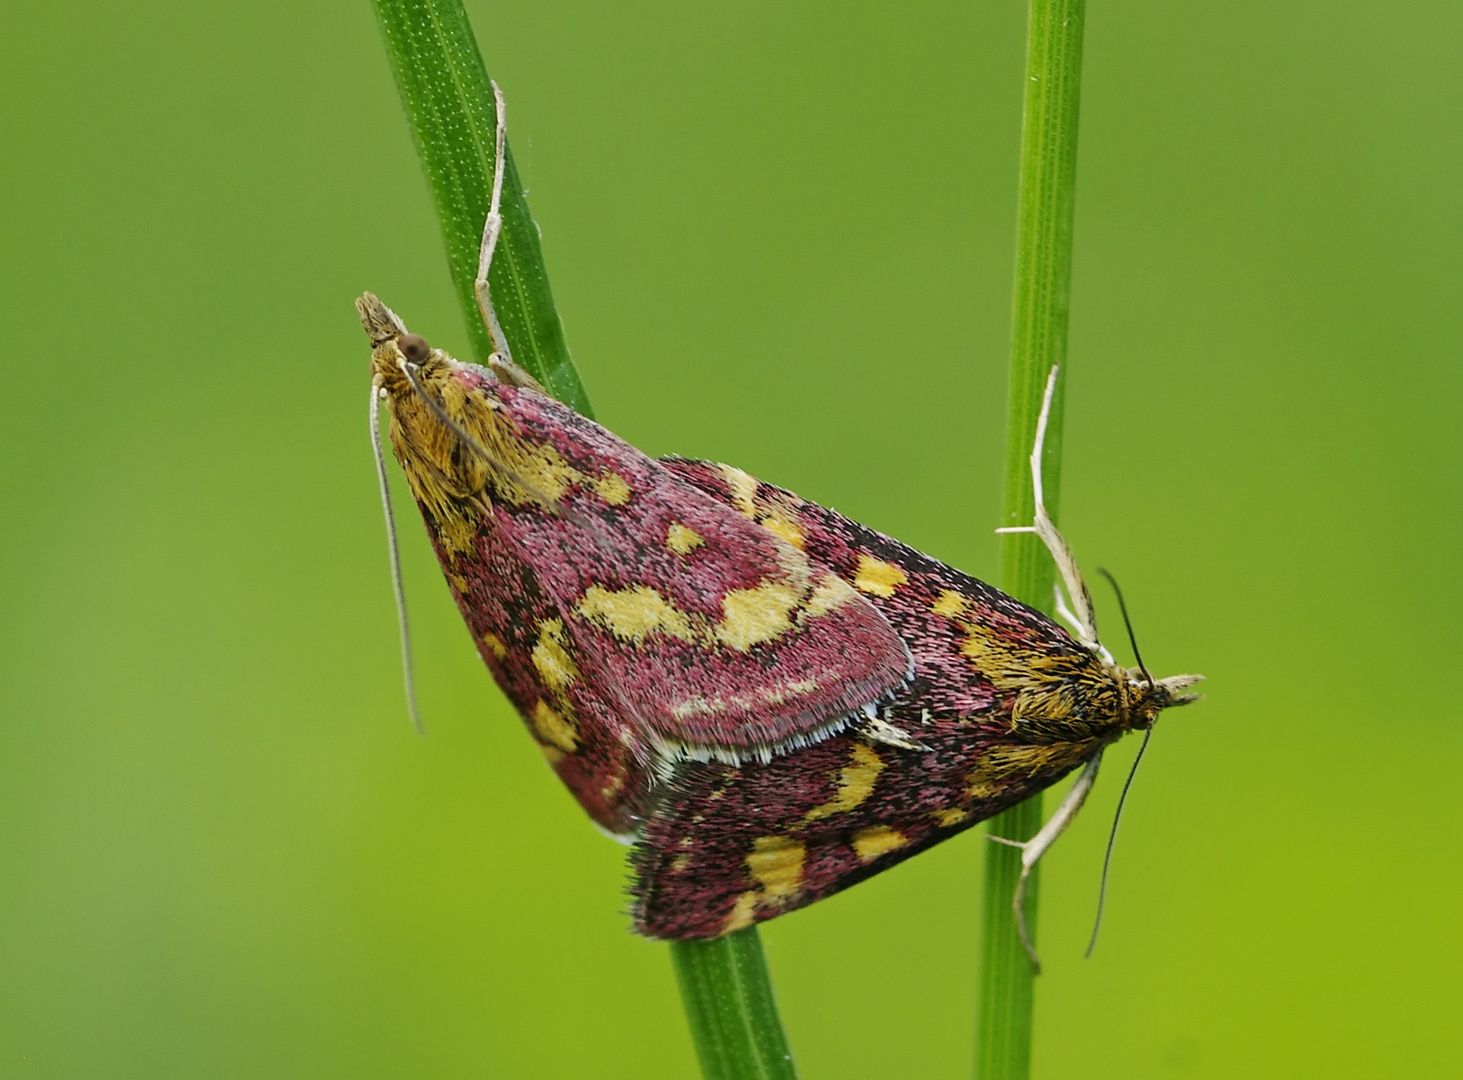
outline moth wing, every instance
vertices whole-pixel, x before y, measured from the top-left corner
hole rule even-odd
[[[514,704],[547,761],[589,815],[608,832],[625,836],[636,829],[651,785],[648,748],[608,700],[602,688],[588,675],[566,680],[560,676],[583,667],[582,659],[554,600],[546,594],[533,571],[503,540],[493,516],[481,521],[471,559],[459,559],[438,547],[465,621],[497,683]]]
[[[1080,666],[1091,663],[1090,654],[1049,617],[981,581],[906,544],[811,501],[724,464],[674,457],[660,459],[678,477],[776,534],[795,537],[808,557],[831,569],[867,598],[907,644],[915,661],[914,679],[898,696],[907,705],[918,696],[923,707],[938,715],[975,716],[999,707],[1000,668],[1023,678],[1032,659],[1060,657]]]
[[[676,940],[716,937],[796,909],[843,890],[1005,809],[1059,778],[1083,760],[1077,756],[1049,757],[1046,766],[1026,772],[998,733],[948,722],[919,732],[927,750],[907,750],[842,735],[764,764],[691,763],[679,767],[632,852],[632,911],[636,931],[649,937]]]
[[[516,445],[531,448],[522,472],[557,499],[551,513],[539,501],[494,501],[494,517],[501,532],[555,600],[582,665],[618,710],[671,756],[761,759],[840,731],[864,707],[880,702],[907,681],[913,663],[904,642],[869,600],[795,544],[718,501],[601,427],[537,392],[500,387],[497,393],[516,428]],[[572,681],[581,672],[559,671],[555,676]]]

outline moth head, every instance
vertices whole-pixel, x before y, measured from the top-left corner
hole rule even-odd
[[[1126,704],[1124,710],[1127,725],[1130,729],[1149,730],[1162,710],[1169,707],[1188,704],[1198,700],[1201,695],[1182,694],[1182,690],[1202,680],[1202,675],[1182,675],[1156,680],[1144,665],[1122,591],[1113,575],[1100,567],[1099,572],[1110,582],[1116,595],[1137,666],[1124,670],[1113,668],[1114,677],[1121,683],[1121,693]]]
[[[1203,676],[1185,674],[1154,680],[1142,668],[1132,668],[1125,671],[1130,697],[1129,714],[1133,728],[1144,730],[1150,727],[1164,709],[1189,704],[1200,700],[1202,695],[1181,692],[1202,680]]]
[[[359,317],[372,342],[372,382],[385,390],[387,398],[395,400],[412,393],[412,379],[421,385],[437,383],[459,366],[444,350],[434,348],[421,336],[410,333],[400,318],[369,291],[355,302]]]
[[[427,487],[440,487],[449,476],[457,486],[456,495],[481,492],[490,481],[511,490],[510,500],[531,499],[557,511],[558,485],[539,473],[540,464],[520,445],[515,422],[505,414],[502,387],[543,391],[541,386],[513,362],[494,353],[487,366],[460,362],[408,330],[400,318],[370,292],[355,301],[360,319],[372,341],[372,426],[379,402],[388,402],[392,418],[391,440],[420,500],[430,496]]]

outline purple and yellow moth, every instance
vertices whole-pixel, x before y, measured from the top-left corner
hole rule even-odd
[[[1043,831],[1022,847],[1028,869],[1081,805],[1105,747],[1129,731],[1150,729],[1160,710],[1195,699],[1180,692],[1198,677],[1155,678],[1117,665],[1096,638],[1091,602],[1074,561],[1042,505],[1039,466],[1045,407],[1031,464],[1038,497],[1034,531],[1050,548],[1071,601],[1075,636],[1047,616],[901,543],[728,466],[677,458],[654,460],[554,399],[513,362],[488,296],[487,273],[500,228],[504,113],[500,95],[493,200],[485,229],[475,292],[496,351],[485,366],[460,362],[424,341],[369,292],[356,305],[372,344],[372,425],[380,402],[390,410],[390,440],[477,649],[554,769],[598,826],[633,843],[634,928],[652,938],[712,938],[811,903],[878,872],[1082,769],[1077,784]]]
[[[714,937],[822,899],[998,813],[1082,766],[1085,770],[1046,834],[1029,844],[1028,869],[1075,812],[1091,787],[1104,748],[1130,731],[1149,729],[1162,709],[1196,700],[1181,692],[1197,675],[1155,680],[1139,669],[1121,669],[1081,628],[1075,637],[1052,620],[984,583],[846,517],[724,465],[678,460],[671,465],[689,483],[801,537],[801,549],[865,593],[910,647],[915,660],[914,677],[880,709],[883,720],[912,734],[917,747],[887,746],[846,733],[768,763],[689,763],[676,769],[633,851],[635,929],[651,937],[677,939]],[[1090,621],[1090,603],[1079,585],[1074,604]]]

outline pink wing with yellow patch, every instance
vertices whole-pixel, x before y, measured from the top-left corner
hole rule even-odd
[[[635,926],[641,934],[668,939],[710,938],[783,913],[831,895],[993,815],[1059,779],[1098,748],[1074,743],[1053,744],[1051,734],[1013,723],[1021,666],[1036,655],[1085,671],[1093,658],[1056,624],[1024,604],[899,542],[729,467],[671,459],[667,467],[769,529],[800,534],[804,550],[864,593],[912,648],[915,676],[880,712],[919,741],[918,750],[878,744],[849,733],[762,764],[688,763],[679,767],[661,793],[632,855]]]
[[[552,767],[588,814],[611,833],[628,834],[637,829],[642,805],[651,790],[650,751],[628,720],[609,705],[610,697],[587,667],[555,601],[545,592],[533,568],[517,556],[503,538],[492,515],[481,519],[469,554],[452,554],[432,537],[464,619],[496,681],[512,701]]]
[[[494,386],[517,445],[528,448],[538,476],[555,485],[553,507],[535,501],[494,500],[493,519],[505,548],[532,570],[542,593],[560,614],[564,641],[574,643],[576,671],[601,695],[603,706],[665,754],[736,761],[761,758],[828,736],[847,725],[861,708],[886,698],[907,680],[912,662],[903,640],[864,595],[787,539],[752,522],[599,426],[535,391]]]

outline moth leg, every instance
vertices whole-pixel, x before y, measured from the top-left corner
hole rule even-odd
[[[496,116],[493,182],[489,209],[486,219],[480,249],[479,263],[474,285],[474,294],[494,351],[503,359],[511,362],[511,353],[490,298],[488,275],[497,243],[502,230],[501,196],[505,170],[506,138],[506,104],[498,84],[494,80],[491,84],[494,96]]]
[[[1059,584],[1054,584],[1053,588],[1054,598],[1054,614],[1075,631],[1079,633],[1083,632],[1083,628],[1076,614],[1072,612],[1068,606],[1065,593]]]
[[[1094,786],[1102,755],[1100,750],[1086,765],[1060,805],[1034,837],[1024,842],[988,835],[988,840],[1019,848],[1022,852],[1022,868],[1012,903],[1018,935],[1036,974],[1041,972],[1040,960],[1031,939],[1024,914],[1024,898],[1031,870],[1073,820]]]
[[[1069,607],[1061,583],[1054,583],[1053,587],[1054,599],[1053,613],[1071,628],[1081,639],[1086,632],[1077,616]],[[1099,642],[1089,642],[1087,646],[1096,652],[1109,664],[1115,664],[1115,660],[1109,650]]]
[[[1084,645],[1095,650],[1099,649],[1093,604],[1077,563],[1069,547],[1053,523],[1045,506],[1042,473],[1042,459],[1047,428],[1059,367],[1054,365],[1047,381],[1030,460],[1035,507],[1034,525],[998,528],[997,533],[1035,533],[1047,547],[1055,563],[1066,591],[1072,602],[1073,620],[1077,625],[1078,636]]]

